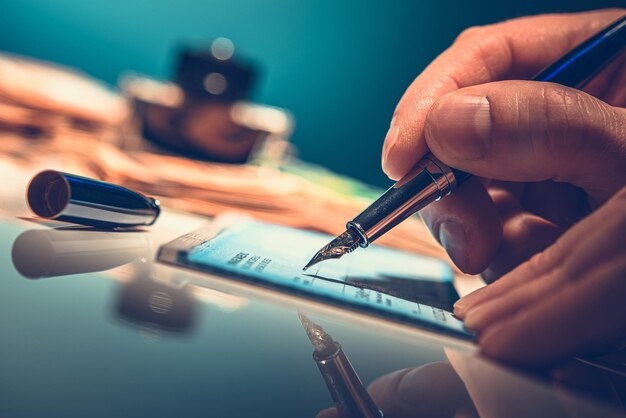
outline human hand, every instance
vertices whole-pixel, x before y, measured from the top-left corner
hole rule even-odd
[[[526,417],[553,417],[621,416],[624,411],[618,383],[608,374],[597,368],[574,362],[552,370],[540,377],[505,367],[469,352],[445,348],[448,360],[424,364],[418,367],[398,370],[375,379],[368,388],[369,393],[386,418],[400,418],[505,417],[509,418]],[[328,408],[318,413],[317,418],[341,418],[336,408]],[[580,397],[583,392],[589,397]]]
[[[491,357],[524,366],[548,366],[573,356],[592,356],[606,353],[626,345],[626,214],[626,186],[591,215],[570,229],[552,245],[497,281],[459,300],[455,306],[454,313],[464,321],[466,326],[478,332],[480,349]]]
[[[440,418],[445,418],[457,416],[471,417],[476,416],[472,402],[468,395],[463,383],[449,363],[445,362],[426,363],[420,367],[398,370],[382,376],[377,379],[368,387],[368,391],[376,404],[384,413],[386,418],[415,418],[419,417]],[[320,411],[316,418],[341,418],[335,407]]]
[[[399,179],[430,149],[441,160],[451,166],[480,176],[467,182],[452,195],[423,209],[421,215],[459,268],[467,273],[481,273],[490,282],[550,245],[567,229],[605,201],[626,183],[626,79],[626,54],[618,59],[601,73],[586,89],[586,93],[554,84],[522,81],[497,81],[507,79],[527,79],[539,70],[591,35],[626,13],[623,9],[591,12],[568,15],[549,15],[519,19],[466,31],[413,82],[398,105],[383,151],[383,168],[392,179]]]

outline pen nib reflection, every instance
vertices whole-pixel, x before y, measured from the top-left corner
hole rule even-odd
[[[336,347],[334,342],[331,336],[324,331],[319,325],[310,320],[307,316],[300,312],[297,312],[306,333],[310,341],[313,346],[315,351],[319,353],[324,352],[329,349],[335,349]]]
[[[350,229],[349,229],[334,239],[317,252],[309,262],[304,266],[303,271],[318,263],[328,259],[341,258],[343,255],[351,252],[358,247],[361,237]]]

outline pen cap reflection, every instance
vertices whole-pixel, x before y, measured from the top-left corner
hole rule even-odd
[[[159,202],[154,199],[114,184],[66,173],[50,170],[46,170],[36,175],[28,185],[27,194],[27,202],[32,211],[39,216],[45,218],[104,228],[127,227],[154,224],[160,212]]]
[[[12,258],[14,266],[19,273],[26,278],[33,279],[101,271],[111,269],[128,263],[147,254],[149,245],[146,235],[142,233],[127,233],[83,230],[65,230],[44,229],[25,231],[15,239],[12,249]]]

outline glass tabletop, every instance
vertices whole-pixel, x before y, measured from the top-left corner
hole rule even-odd
[[[252,417],[310,417],[337,403],[340,408],[352,391],[370,386],[371,399],[386,417],[484,416],[488,417],[543,416],[622,416],[625,376],[580,362],[540,374],[512,369],[480,357],[470,343],[299,299],[154,262],[158,246],[205,223],[205,219],[167,212],[153,229],[128,232],[111,232],[40,222],[5,211],[0,219],[0,256],[2,269],[0,315],[0,415],[10,417],[73,416],[110,417]],[[302,314],[339,346],[347,364],[359,378],[341,386],[341,376],[328,373],[302,323]],[[344,416],[361,416],[357,412],[343,410]],[[331,410],[323,416],[340,416]]]

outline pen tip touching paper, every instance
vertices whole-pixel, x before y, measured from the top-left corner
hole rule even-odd
[[[308,263],[304,266],[302,270],[305,271],[312,266],[324,260],[324,259],[320,251],[318,251]]]
[[[303,271],[320,262],[329,259],[333,259],[340,258],[344,255],[353,251],[360,244],[360,237],[350,229],[335,238],[316,253],[303,269]]]

